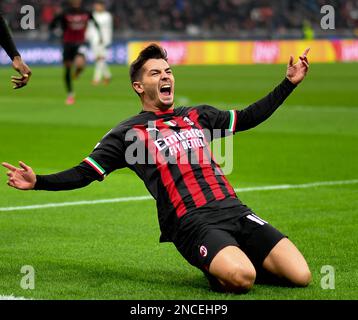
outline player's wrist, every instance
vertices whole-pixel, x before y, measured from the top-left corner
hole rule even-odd
[[[33,185],[32,190],[43,190],[44,182],[41,176],[36,174],[35,175],[34,181]]]
[[[295,81],[291,78],[292,77],[286,76],[284,80],[282,81],[288,85],[293,87],[294,89],[298,84],[299,83],[295,83]]]
[[[21,55],[17,54],[18,55],[13,56],[12,60],[13,62],[18,61],[22,61],[22,59]]]
[[[37,178],[35,173],[34,178],[34,180],[32,184],[31,190],[34,190],[37,182]]]

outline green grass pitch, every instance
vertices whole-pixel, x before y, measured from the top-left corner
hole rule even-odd
[[[246,295],[221,294],[212,292],[202,274],[183,259],[172,244],[158,244],[159,230],[154,201],[138,201],[17,211],[0,211],[0,295],[42,299],[323,299],[358,299],[358,271],[357,255],[358,233],[358,183],[298,189],[255,191],[238,194],[239,198],[263,218],[288,235],[306,257],[313,275],[313,282],[306,288],[285,288],[258,284]],[[358,64],[313,64],[308,77],[269,120],[255,129],[234,135],[234,170],[228,177],[234,188],[257,187],[275,185],[358,179],[358,99],[357,94]],[[0,69],[0,160],[12,163],[22,160],[33,167],[37,174],[46,174],[63,170],[78,164],[108,130],[119,122],[140,111],[139,100],[130,87],[127,67],[112,67],[114,79],[110,86],[91,87],[92,68],[88,68],[80,79],[75,82],[77,101],[75,106],[65,106],[62,68],[33,67],[33,77],[29,86],[17,91],[12,90],[8,80],[13,73],[10,68]],[[177,105],[211,104],[220,108],[241,108],[262,97],[284,78],[285,66],[256,65],[249,66],[175,67]],[[77,201],[148,195],[141,181],[129,170],[116,171],[101,183],[95,183],[84,189],[68,192],[22,192],[6,187],[5,168],[0,175],[0,208]],[[335,268],[335,289],[324,290],[321,286],[321,268],[327,264]],[[21,289],[20,282],[24,275],[20,271],[25,264],[35,268],[35,290]]]

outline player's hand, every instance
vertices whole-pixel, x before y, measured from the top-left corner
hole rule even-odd
[[[17,168],[14,166],[8,163],[5,162],[1,164],[10,171],[7,172],[8,180],[7,184],[11,187],[22,190],[30,190],[34,188],[36,181],[36,176],[34,172],[31,167],[28,166],[24,163],[20,161],[19,163],[21,168]]]
[[[13,89],[18,89],[23,87],[27,85],[27,84],[30,79],[32,73],[30,69],[22,59],[20,56],[15,56],[17,57],[14,57],[12,65],[14,69],[18,72],[19,72],[20,76],[12,76],[10,81],[14,84]]]
[[[308,71],[309,67],[309,63],[307,57],[308,51],[309,53],[310,48],[307,48],[304,52],[299,58],[299,60],[295,65],[293,56],[290,56],[290,59],[288,64],[286,76],[292,83],[296,85],[300,83],[305,77]]]

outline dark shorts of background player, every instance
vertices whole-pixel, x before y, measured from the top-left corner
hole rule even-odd
[[[183,220],[177,236],[174,243],[178,250],[187,261],[194,266],[200,269],[207,275],[210,264],[219,251],[228,246],[237,246],[245,253],[253,264],[257,272],[260,272],[264,260],[276,244],[286,236],[265,221],[258,217],[249,209],[245,206],[242,206],[248,209],[243,212],[241,207],[236,208],[222,209],[216,212],[195,213]]]
[[[77,43],[79,44],[69,43],[64,43],[63,46],[63,61],[74,61],[75,57],[78,55],[84,55],[83,48],[84,50],[85,46],[84,44]]]

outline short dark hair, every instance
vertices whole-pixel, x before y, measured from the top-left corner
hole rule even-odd
[[[129,70],[131,83],[135,82],[136,81],[141,77],[141,73],[143,65],[150,59],[163,59],[168,62],[167,54],[166,50],[159,46],[159,45],[153,43],[148,46],[142,50],[137,58],[130,66],[130,72]]]

